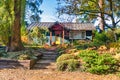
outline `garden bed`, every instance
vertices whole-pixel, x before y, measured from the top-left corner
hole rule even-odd
[[[34,65],[36,63],[37,59],[29,60],[16,60],[8,59],[10,60],[4,59],[0,59],[0,68],[15,68],[22,67],[27,69],[31,69]]]
[[[36,62],[36,61],[40,59],[42,55],[41,53],[33,51],[35,52],[33,53],[31,53],[27,51],[27,53],[22,52],[24,53],[20,52],[16,52],[4,53],[4,57],[0,57],[0,68],[17,68],[21,67],[27,69],[31,69],[34,65]]]

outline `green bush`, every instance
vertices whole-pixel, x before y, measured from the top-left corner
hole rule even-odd
[[[115,32],[119,41],[120,38],[120,28],[117,28],[116,30],[115,28]]]
[[[105,32],[100,33],[96,32],[94,39],[99,41],[106,42],[108,39]]]
[[[76,70],[79,66],[79,61],[75,59],[77,59],[77,57],[71,54],[64,54],[60,56],[57,58],[57,69],[61,71],[72,71]]]
[[[77,50],[82,50],[92,46],[89,44],[92,42],[88,41],[84,41],[78,40],[74,40],[73,44],[75,45],[75,48],[79,49]]]
[[[67,59],[69,60],[65,60],[63,61],[57,62],[57,69],[61,71],[75,71],[79,66],[79,61],[78,61],[74,59]]]
[[[112,57],[111,55],[106,53],[107,54],[103,54],[99,55],[96,51],[83,51],[78,55],[81,59],[82,57],[83,63],[84,61],[83,67],[84,65],[84,70],[90,72],[90,73],[101,74],[105,74],[109,73],[114,72],[116,71],[118,67],[117,66],[117,60]]]
[[[63,54],[57,58],[57,62],[59,62],[70,59],[76,59],[76,56],[75,56],[71,54]]]
[[[0,50],[0,57],[7,57],[7,53],[3,50]]]
[[[96,32],[95,35],[94,39],[93,37],[93,41],[92,45],[98,47],[101,45],[105,44],[108,40],[108,37],[107,37],[105,32],[100,33]]]
[[[38,58],[34,55],[32,50],[26,50],[24,51],[23,52],[23,53],[16,57],[18,58],[16,59],[23,60],[36,59]]]
[[[115,35],[114,31],[110,30],[109,29],[106,33],[107,39],[108,37],[108,42],[114,42],[115,40]]]
[[[48,29],[44,27],[38,28],[40,27],[35,26],[37,27],[35,27],[29,32],[28,37],[29,35],[29,40],[32,41],[33,45],[37,45],[36,46],[40,45],[44,45],[48,40],[47,35],[46,37],[48,30]]]
[[[37,59],[38,58],[34,55],[33,51],[29,50],[25,50],[25,51],[11,52],[8,52],[0,51],[0,57],[8,59],[12,59],[25,60],[33,59]]]
[[[19,56],[18,59],[21,60],[29,60],[30,59],[29,55],[25,54],[23,54]]]

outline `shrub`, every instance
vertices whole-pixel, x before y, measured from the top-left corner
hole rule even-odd
[[[15,52],[5,52],[4,50],[0,50],[0,57],[9,59],[13,59],[24,60],[37,59],[37,56],[36,58],[35,54],[33,54],[33,50],[27,50]]]
[[[118,29],[115,29],[115,33],[116,33],[118,40],[120,37],[120,28],[116,28]]]
[[[114,42],[115,40],[115,35],[114,31],[110,30],[109,29],[106,33],[107,39],[108,37],[108,42]]]
[[[92,57],[94,57],[92,58],[98,57],[98,53],[96,51],[92,50],[84,50],[80,52],[79,56],[83,58]]]
[[[25,54],[23,54],[19,56],[18,59],[21,60],[26,60],[30,59],[29,55]]]
[[[33,53],[31,50],[24,50],[26,51],[22,51],[24,52],[18,56],[18,59],[21,60],[26,60],[33,59],[37,59],[37,58]]]
[[[3,50],[0,50],[0,57],[7,57],[7,53]]]
[[[59,62],[70,59],[76,59],[76,56],[75,56],[71,54],[63,54],[57,58],[57,62]]]
[[[84,62],[83,67],[84,65],[84,70],[92,73],[99,74],[105,74],[113,72],[117,70],[117,66],[116,63],[117,65],[117,60],[113,58],[110,54],[103,54],[99,55],[96,51],[81,51],[81,53],[79,55],[80,59],[81,57]]]
[[[88,41],[84,41],[80,40],[76,40],[72,43],[76,46],[74,47],[78,49],[78,50],[82,50],[92,46],[89,44],[92,42]]]
[[[100,33],[96,32],[95,35],[94,40],[93,38],[93,43],[91,45],[98,47],[101,45],[105,44],[108,40],[108,37],[107,37],[105,32]]]
[[[111,42],[113,43],[109,43],[109,47],[115,48],[119,48],[120,46],[120,42]]]
[[[100,33],[96,32],[94,39],[99,41],[106,42],[108,38],[107,37],[105,33],[105,32]]]
[[[45,44],[48,40],[47,35],[46,37],[48,30],[49,29],[42,27],[40,28],[36,26],[37,27],[34,27],[32,31],[28,34],[29,38],[33,43],[33,45],[41,45]]]
[[[57,62],[57,69],[61,71],[75,71],[79,66],[79,61],[78,61],[74,59],[67,59],[69,60],[65,60],[63,61]]]
[[[75,59],[77,59],[77,57],[71,54],[64,54],[60,56],[59,56],[57,60],[57,69],[61,71],[72,71],[76,70],[79,66],[79,61]]]

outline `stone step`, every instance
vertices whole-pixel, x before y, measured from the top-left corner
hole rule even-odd
[[[55,63],[50,63],[48,64],[37,64],[33,67],[36,69],[55,69],[56,67]]]
[[[43,57],[52,57],[56,58],[58,56],[56,55],[43,55]]]
[[[48,63],[52,63],[56,61],[54,60],[40,60],[35,63],[39,64],[42,63],[40,64]]]
[[[56,60],[56,57],[54,57],[44,56],[40,59],[45,60]]]
[[[55,64],[57,56],[58,56],[58,53],[54,51],[38,51],[43,54],[40,60],[36,62],[36,63],[33,68],[34,69],[56,69],[56,64]]]
[[[52,54],[50,55],[55,54],[57,55],[59,53],[55,52],[49,52],[45,51],[47,52],[41,52],[39,53],[46,54]]]

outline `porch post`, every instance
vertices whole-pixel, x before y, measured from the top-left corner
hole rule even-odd
[[[62,44],[64,44],[64,35],[65,37],[64,33],[64,29],[62,32]]]
[[[52,31],[50,31],[50,45],[52,45]]]

